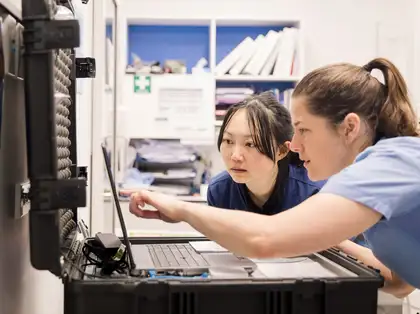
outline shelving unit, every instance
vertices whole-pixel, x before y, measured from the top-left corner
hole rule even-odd
[[[270,75],[266,77],[252,76],[242,77],[242,75],[216,77],[221,81],[267,81],[296,82],[304,71],[304,53],[302,24],[300,20],[275,20],[253,19],[248,20],[240,19],[199,19],[187,18],[179,19],[173,18],[163,19],[146,18],[148,19],[127,19],[127,36],[128,40],[127,53],[127,63],[131,64],[132,58],[131,53],[135,53],[146,61],[163,61],[167,59],[177,59],[184,60],[187,66],[187,72],[191,73],[192,66],[202,57],[207,58],[209,69],[212,73],[217,64],[235,47],[247,36],[254,38],[260,34],[265,34],[270,30],[279,31],[287,27],[299,28],[298,53],[300,75],[288,77],[274,77]],[[167,49],[169,44],[172,49]]]
[[[294,76],[286,77],[264,76],[254,76],[248,75],[242,74],[244,75],[231,75],[215,76],[216,81],[223,82],[221,81],[236,82],[298,82],[300,78],[301,77]]]
[[[208,62],[206,71],[214,78],[214,84],[216,89],[220,87],[251,87],[257,92],[265,90],[276,90],[281,92],[294,87],[304,73],[304,52],[302,24],[300,20],[234,19],[159,18],[129,19],[127,21],[127,64],[132,64],[134,53],[146,62],[158,61],[163,65],[164,60],[182,60],[186,67],[186,74],[180,74],[189,76],[201,75],[193,73],[192,69],[201,58],[205,58]],[[215,71],[217,64],[237,46],[245,38],[249,36],[254,39],[259,35],[265,35],[271,30],[277,32],[290,27],[299,29],[299,36],[297,41],[296,60],[297,73],[289,76],[262,75],[248,75],[244,74],[234,75],[227,74],[218,76]],[[222,122],[215,119],[214,126],[219,128]],[[127,72],[126,76],[132,77],[125,81],[130,82],[134,73]],[[156,74],[160,75],[176,75],[174,74]]]

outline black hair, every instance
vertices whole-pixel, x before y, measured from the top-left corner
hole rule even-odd
[[[279,102],[272,92],[265,92],[249,96],[245,99],[229,108],[224,118],[219,134],[217,143],[219,151],[222,143],[225,130],[228,124],[235,113],[241,109],[245,109],[247,113],[248,122],[254,144],[258,151],[272,160],[275,161],[277,151],[279,147],[287,148],[283,145],[287,141],[291,141],[293,136],[293,128],[290,114],[288,109]],[[288,155],[281,160],[299,166],[303,166],[303,161],[300,160],[297,153],[289,151]]]

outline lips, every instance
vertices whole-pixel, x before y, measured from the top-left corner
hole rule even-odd
[[[248,170],[246,170],[242,168],[231,168],[231,171],[238,173],[243,173],[247,171]]]

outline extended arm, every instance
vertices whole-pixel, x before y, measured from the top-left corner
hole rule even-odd
[[[292,209],[272,217],[245,212],[230,211],[184,202],[183,219],[209,238],[217,242],[232,252],[246,256],[259,258],[282,257],[296,256],[324,250],[339,243],[338,248],[344,252],[355,257],[364,263],[379,270],[385,279],[384,291],[400,298],[404,297],[411,293],[415,288],[403,281],[376,258],[371,250],[347,240],[349,238],[364,231],[377,222],[382,216],[368,207],[342,197],[330,194],[318,194]]]
[[[217,242],[231,251],[245,256],[262,258],[275,257],[285,257],[306,254],[326,249],[364,231],[375,223],[381,218],[380,214],[360,204],[332,194],[317,194],[299,205],[289,210],[273,216],[267,216],[239,211],[231,211],[190,203],[182,203],[182,219],[209,238]]]

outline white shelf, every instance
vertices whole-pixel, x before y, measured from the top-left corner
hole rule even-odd
[[[240,81],[251,82],[296,82],[300,80],[300,78],[298,77],[285,77],[265,76],[261,76],[241,75],[225,75],[221,76],[216,76],[216,80],[219,81],[227,81],[238,82]]]
[[[175,18],[171,17],[161,18],[138,18],[130,17],[126,19],[128,25],[152,25],[181,26],[210,26],[211,20],[212,19],[183,18]]]
[[[300,19],[265,19],[261,18],[253,19],[245,18],[247,19],[239,18],[216,18],[215,22],[217,26],[279,26],[277,25],[289,26],[300,27]]]
[[[227,74],[229,75],[217,76],[215,75],[214,77],[216,81],[220,81],[243,82],[297,82],[302,78],[293,76],[287,77],[278,77],[270,75],[271,76],[255,76],[242,74],[240,75],[231,75]],[[189,76],[197,76],[208,75],[208,72],[198,73],[174,74],[170,74],[164,73],[160,74],[135,72],[131,71],[126,71],[126,75],[145,75],[153,77],[164,76],[176,76],[180,77]]]

